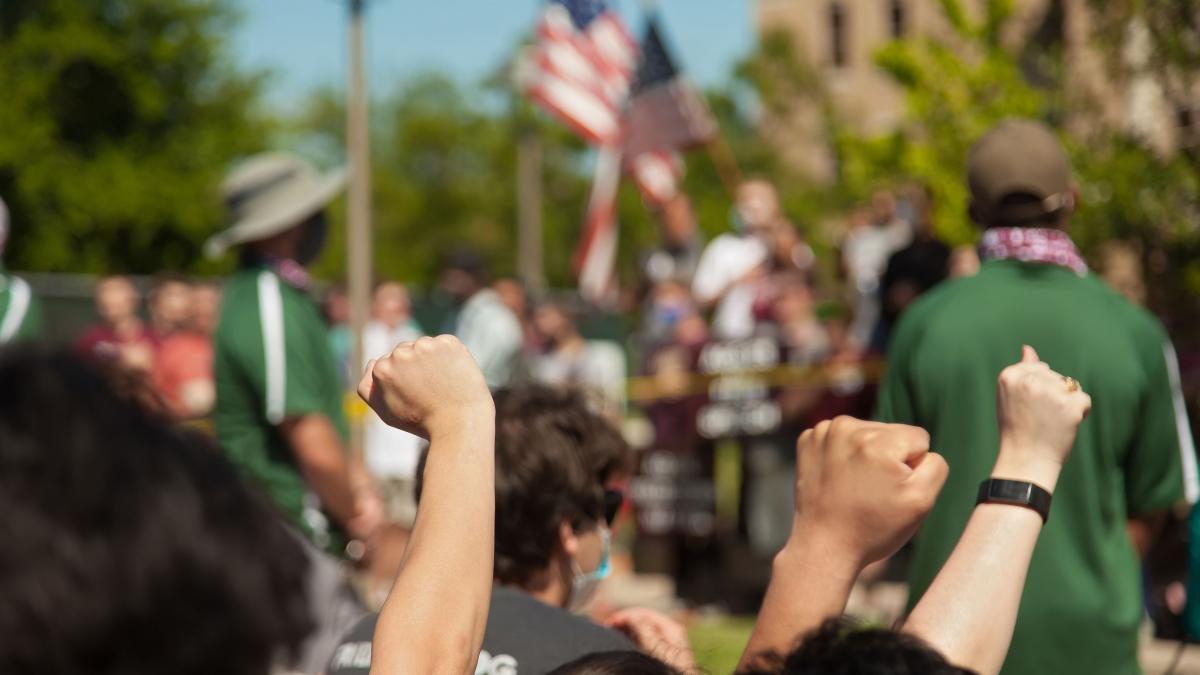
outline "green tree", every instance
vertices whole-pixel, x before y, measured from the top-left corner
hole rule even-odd
[[[214,269],[198,254],[203,240],[223,224],[222,208],[216,193],[222,173],[232,159],[260,148],[269,127],[256,106],[262,77],[239,75],[230,65],[224,40],[237,18],[226,0],[3,0],[0,9],[0,130],[0,191],[12,211],[14,230],[6,260],[15,268],[50,271],[149,272],[165,269]]]
[[[486,253],[496,274],[510,275],[515,272],[516,230],[516,158],[518,133],[531,129],[542,138],[546,274],[552,285],[573,285],[569,262],[580,228],[586,199],[588,158],[586,148],[565,130],[533,112],[525,102],[502,90],[470,96],[454,81],[437,74],[424,74],[405,81],[385,99],[373,105],[372,151],[374,262],[380,275],[428,285],[434,280],[443,254],[465,244]],[[310,147],[336,148],[343,133],[342,101],[336,91],[315,94],[298,126]],[[336,208],[331,244],[315,269],[324,278],[338,278],[345,272],[344,210]]]

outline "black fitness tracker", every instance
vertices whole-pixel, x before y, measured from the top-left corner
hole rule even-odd
[[[982,482],[978,493],[977,504],[990,503],[1008,504],[1025,507],[1036,511],[1041,517],[1044,524],[1048,519],[1052,495],[1048,491],[1033,483],[1006,479],[991,478]]]

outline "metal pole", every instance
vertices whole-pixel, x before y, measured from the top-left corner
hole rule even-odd
[[[520,132],[518,142],[518,272],[524,283],[532,289],[541,290],[545,283],[543,266],[542,175],[542,164],[541,145],[536,131],[527,129]]]
[[[372,269],[371,241],[370,170],[368,128],[368,109],[364,65],[364,18],[365,0],[350,0],[349,34],[350,66],[347,108],[347,140],[349,160],[347,259],[348,288],[351,308],[352,358],[356,369],[363,365],[363,331],[367,321]],[[358,416],[351,421],[351,456],[361,456],[363,435],[363,420]]]

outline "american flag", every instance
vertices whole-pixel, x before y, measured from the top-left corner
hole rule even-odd
[[[523,85],[531,98],[598,148],[596,167],[581,240],[574,259],[581,295],[592,302],[607,302],[614,298],[617,243],[616,201],[621,173],[622,112],[627,99],[637,60],[638,49],[636,42],[621,20],[604,0],[551,0],[538,23],[536,45],[522,75]]]
[[[717,136],[719,130],[700,92],[680,73],[666,47],[656,16],[650,15],[641,47],[642,56],[633,85],[625,123],[624,153],[641,184],[641,179],[637,170],[640,160],[644,166],[654,166],[662,161],[642,161],[644,155],[667,157],[676,152],[707,143]]]
[[[621,20],[603,0],[550,0],[538,23],[536,46],[530,51],[531,63],[526,64],[522,77],[524,90],[542,107],[576,131],[580,136],[595,145],[618,143],[621,137],[621,111],[626,101],[637,60],[637,44]]]
[[[679,183],[684,174],[685,166],[682,158],[678,152],[664,150],[655,150],[634,157],[628,161],[627,170],[632,174],[646,204],[654,206],[664,204],[678,193]]]

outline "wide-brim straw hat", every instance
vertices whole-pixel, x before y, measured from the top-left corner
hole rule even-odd
[[[269,238],[298,225],[336,198],[346,186],[346,172],[343,167],[322,174],[310,163],[296,156],[284,153],[267,153],[252,157],[233,170],[223,183],[221,189],[227,212],[233,222],[229,228],[211,237],[205,244],[205,253],[210,257],[218,257],[232,247]]]

